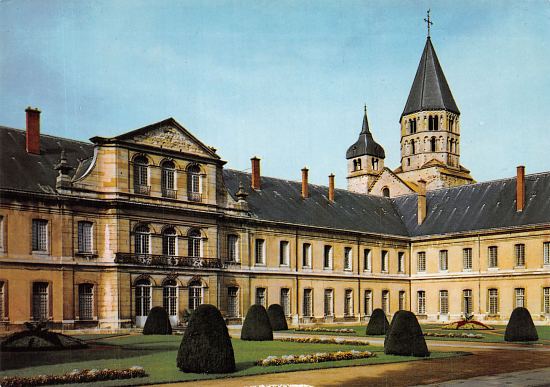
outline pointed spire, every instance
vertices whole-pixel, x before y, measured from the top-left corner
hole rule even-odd
[[[368,124],[367,112],[367,108],[365,103],[364,108],[364,115],[362,129],[361,134],[370,134],[369,123]]]
[[[453,97],[440,64],[429,36],[428,36],[420,61],[405,107],[402,116],[420,111],[431,110],[446,110],[454,113],[461,114]]]
[[[367,155],[374,156],[382,159],[385,158],[385,153],[383,148],[374,140],[369,128],[366,105],[365,105],[364,109],[364,113],[362,129],[359,136],[358,140],[350,147],[348,149],[346,153],[346,158],[349,159],[360,156]]]

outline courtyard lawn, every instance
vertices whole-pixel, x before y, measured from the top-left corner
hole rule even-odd
[[[155,336],[131,335],[108,338],[101,338],[94,342],[90,342],[92,348],[65,352],[58,351],[25,353],[0,353],[0,377],[9,375],[28,376],[43,374],[61,374],[77,369],[129,368],[135,365],[142,366],[149,375],[145,378],[130,379],[90,383],[89,385],[102,386],[174,382],[282,372],[323,368],[327,368],[422,360],[421,358],[385,355],[381,346],[358,346],[327,344],[309,344],[282,342],[250,342],[232,339],[238,372],[224,375],[206,375],[181,372],[176,366],[176,356],[182,337],[177,335],[167,336]],[[352,349],[368,350],[376,353],[376,357],[364,359],[265,367],[255,366],[253,362],[271,355],[304,354],[322,352],[344,351]],[[429,359],[455,356],[463,354],[455,352],[433,352]],[[86,339],[91,339],[87,334]]]

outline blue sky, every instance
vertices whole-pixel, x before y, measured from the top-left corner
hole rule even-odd
[[[386,150],[386,165],[394,169],[399,163],[399,121],[426,38],[425,11],[431,7],[433,21],[432,40],[461,113],[461,161],[478,181],[514,176],[516,165],[525,164],[528,173],[550,170],[548,114],[550,103],[550,1],[173,1],[56,1],[0,0],[0,125],[24,128],[24,107],[37,105],[42,111],[42,132],[84,140],[96,135],[113,136],[172,116],[207,144],[216,147],[229,168],[247,169],[254,154],[262,158],[262,174],[299,180],[302,166],[308,165],[312,183],[327,184],[327,174],[336,173],[338,187],[346,187],[346,148],[354,143],[361,128],[363,104],[367,103],[371,130]]]

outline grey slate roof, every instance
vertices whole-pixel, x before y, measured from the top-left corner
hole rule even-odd
[[[453,97],[438,59],[430,38],[428,36],[420,61],[404,110],[402,116],[420,111],[429,110],[445,110],[459,114],[460,112]]]
[[[375,142],[369,127],[367,115],[366,108],[365,109],[363,121],[362,130],[357,141],[353,145],[349,147],[346,153],[346,159],[349,159],[365,155],[369,155],[383,159],[385,158],[385,154],[384,150],[382,146]]]
[[[52,193],[55,189],[56,178],[58,173],[54,168],[60,159],[61,149],[65,150],[68,163],[75,168],[79,165],[78,160],[91,157],[93,153],[93,144],[41,134],[41,155],[27,154],[26,147],[26,135],[25,130],[14,129],[0,126],[0,188],[5,189],[45,193]]]

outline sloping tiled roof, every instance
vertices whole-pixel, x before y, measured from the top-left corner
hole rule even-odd
[[[0,188],[23,191],[46,193],[54,193],[56,180],[58,173],[54,168],[60,159],[61,150],[64,148],[68,163],[76,169],[80,160],[91,157],[93,153],[93,144],[42,134],[40,141],[41,155],[28,154],[26,150],[26,132],[22,130],[4,127],[0,126]],[[74,173],[74,169],[70,174]]]
[[[459,114],[460,113],[447,82],[431,41],[430,37],[428,37],[421,58],[405,107],[402,116],[420,111],[429,110],[445,110]]]
[[[353,145],[349,147],[346,153],[346,159],[349,159],[365,155],[369,155],[383,159],[385,158],[385,153],[383,147],[376,142],[373,138],[372,133],[370,132],[367,115],[366,108],[365,109],[363,121],[362,130],[357,141]]]

